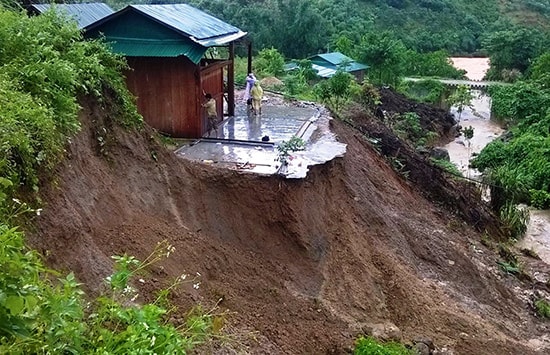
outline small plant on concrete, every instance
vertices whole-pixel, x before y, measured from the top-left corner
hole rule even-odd
[[[297,136],[292,136],[289,141],[282,141],[277,147],[278,152],[278,156],[277,160],[279,160],[282,165],[288,165],[288,161],[291,153],[295,151],[305,150],[305,141]]]

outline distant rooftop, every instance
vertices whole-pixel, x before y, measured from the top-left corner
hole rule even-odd
[[[80,29],[83,29],[93,23],[104,18],[109,15],[113,14],[114,10],[110,8],[107,4],[101,3],[83,3],[79,4],[32,4],[28,9],[36,14],[44,13],[53,7],[57,11],[64,13],[76,21]]]
[[[338,69],[348,72],[355,72],[367,69],[370,67],[358,62],[347,56],[339,52],[333,52],[331,53],[325,53],[316,55],[308,58],[312,64],[312,69],[314,69],[321,78],[330,78],[335,74]],[[298,68],[297,62],[291,62],[285,65],[285,70],[294,70]]]

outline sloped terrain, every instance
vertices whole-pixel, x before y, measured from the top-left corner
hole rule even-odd
[[[481,230],[499,238],[498,225],[484,206],[473,202],[472,191],[459,189],[438,171],[434,171],[406,145],[396,146],[399,142],[372,117],[358,111],[353,114],[354,127],[334,120],[331,127],[348,147],[346,157],[313,168],[304,180],[286,180],[276,176],[264,177],[178,159],[156,142],[151,132],[137,134],[111,125],[108,113],[93,102],[82,102],[83,129],[68,148],[68,159],[43,186],[45,207],[29,237],[30,243],[45,255],[49,265],[64,270],[73,270],[89,291],[95,292],[112,269],[111,255],[126,253],[144,259],[160,241],[168,240],[176,249],[165,261],[153,267],[139,286],[142,299],[152,299],[155,291],[184,273],[198,276],[201,285],[197,290],[189,283],[175,290],[172,300],[180,308],[172,320],[179,323],[191,306],[200,303],[207,309],[218,303],[217,312],[225,312],[227,340],[197,350],[206,353],[305,354],[346,353],[358,334],[379,328],[381,324],[398,327],[406,344],[418,336],[431,338],[442,354],[541,354],[527,341],[547,331],[513,290],[518,285],[513,278],[503,278],[496,267],[496,256],[479,243]],[[377,151],[366,136],[380,139],[379,149],[402,160],[409,173],[409,181],[394,171],[386,158]],[[110,137],[105,145],[99,145],[98,135]]]

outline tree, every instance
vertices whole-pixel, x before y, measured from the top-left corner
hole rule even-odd
[[[496,80],[501,79],[503,70],[511,70],[515,69],[522,73],[524,73],[534,59],[541,54],[544,42],[541,33],[535,30],[518,27],[496,32],[487,37],[483,44],[490,57],[491,68],[487,74],[487,78]]]
[[[443,50],[439,50],[434,52],[424,53],[419,53],[413,50],[408,50],[406,53],[406,59],[404,65],[403,74],[407,76],[425,76],[449,78],[459,79],[463,79],[466,71],[455,68],[449,58],[449,54]]]
[[[321,15],[314,2],[307,0],[277,0],[278,9],[275,15],[275,22],[274,26],[271,30],[273,44],[288,57],[293,58],[302,58],[307,57],[317,52],[326,45],[325,40],[327,33],[328,23]]]
[[[337,111],[341,108],[343,104],[349,100],[354,94],[359,92],[360,88],[351,74],[338,70],[330,79],[322,81],[316,85],[314,89],[315,93],[320,100],[330,106]]]
[[[372,32],[364,35],[357,50],[357,57],[363,62],[369,65],[369,78],[372,83],[383,85],[396,85],[400,76],[401,76],[405,60],[405,47],[401,41],[394,38],[390,32]]]
[[[530,68],[530,79],[536,81],[540,85],[549,89],[550,89],[550,51],[547,51],[536,59]]]
[[[254,64],[256,72],[261,76],[278,76],[284,72],[284,64],[285,60],[281,53],[277,49],[273,48],[266,48],[261,50],[255,60]]]
[[[448,104],[452,106],[456,106],[459,114],[458,121],[460,121],[461,115],[465,107],[470,105],[473,98],[470,88],[466,85],[458,85],[455,91],[451,94],[447,100]]]

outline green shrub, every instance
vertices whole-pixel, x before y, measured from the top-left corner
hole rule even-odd
[[[254,67],[256,72],[260,77],[275,76],[280,76],[284,71],[284,65],[285,61],[283,56],[277,49],[273,48],[265,48],[260,51],[254,61]]]
[[[0,310],[0,353],[5,354],[81,354],[85,353],[126,354],[184,354],[208,337],[214,329],[214,315],[197,308],[188,314],[186,324],[179,329],[167,322],[168,310],[161,305],[160,299],[166,299],[170,289],[185,281],[180,277],[168,290],[164,290],[165,297],[157,299],[154,303],[142,305],[135,303],[137,292],[131,285],[132,278],[142,270],[173,250],[167,243],[160,243],[153,253],[143,262],[128,256],[116,257],[115,273],[108,278],[109,290],[88,304],[85,300],[83,291],[72,273],[54,281],[59,275],[45,268],[37,254],[24,246],[22,234],[15,229],[0,224]],[[187,281],[199,285],[194,278]]]
[[[407,349],[403,344],[393,342],[381,343],[375,339],[371,337],[360,337],[355,344],[354,355],[413,355],[416,353],[411,350]]]
[[[444,159],[440,159],[430,158],[430,160],[432,163],[455,176],[462,176],[462,174],[458,168],[455,164],[449,161]]]
[[[523,237],[525,234],[529,220],[529,211],[525,208],[521,208],[511,203],[507,203],[501,208],[500,213],[501,220],[503,223],[505,229],[509,236],[509,238],[517,240]]]
[[[417,101],[430,103],[436,105],[441,105],[446,94],[449,90],[446,85],[437,80],[431,79],[423,79],[425,80],[411,81],[404,81],[398,86],[398,91],[410,98]]]
[[[84,41],[75,23],[51,11],[30,18],[24,13],[7,10],[0,6],[0,89],[0,183],[0,217],[13,197],[22,188],[32,192],[38,190],[38,171],[52,169],[61,158],[68,138],[80,129],[78,96],[85,94],[94,95],[101,103],[106,92],[115,103],[114,120],[127,126],[138,126],[142,122],[131,95],[128,91],[121,72],[127,67],[123,59],[111,53],[105,45],[98,41]]]
[[[305,141],[297,136],[293,136],[287,141],[283,141],[277,146],[278,154],[278,160],[284,165],[288,164],[288,159],[291,153],[295,151],[305,150]]]
[[[536,311],[538,315],[544,318],[550,318],[550,303],[544,299],[541,298],[536,301],[535,300],[535,305]]]
[[[529,190],[530,198],[530,204],[534,207],[540,209],[545,209],[550,208],[550,194],[548,191],[544,191],[540,190],[531,189]]]

